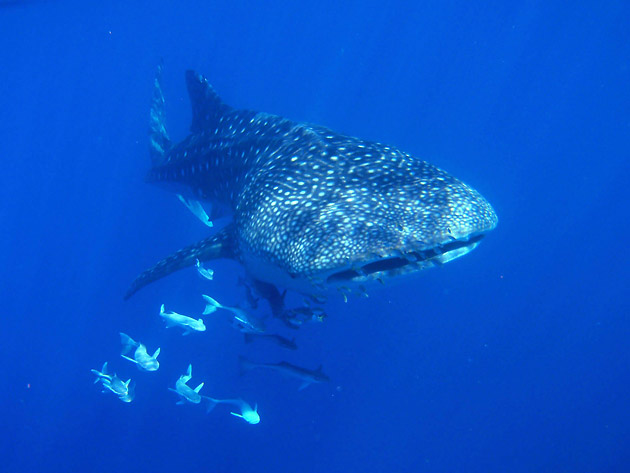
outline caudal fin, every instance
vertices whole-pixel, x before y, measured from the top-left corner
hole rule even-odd
[[[205,315],[213,313],[218,309],[223,307],[220,303],[211,297],[207,295],[202,295],[202,296],[206,301],[207,305],[203,312],[203,315]]]
[[[138,346],[138,343],[131,338],[131,337],[126,334],[121,332],[120,334],[120,338],[122,346],[122,350],[121,355],[126,355],[131,351]]]
[[[140,274],[133,282],[124,297],[125,300],[129,299],[132,295],[145,286],[178,270],[195,264],[198,259],[203,261],[220,258],[232,258],[234,254],[233,247],[233,226],[229,225],[217,234],[178,251],[159,262],[156,265]]]
[[[252,362],[243,356],[239,356],[238,358],[239,366],[239,374],[242,375],[256,367],[255,363]]]
[[[165,109],[164,104],[165,102],[161,87],[161,80],[163,65],[161,60],[154,81],[154,86],[150,116],[150,154],[153,167],[163,165],[165,153],[171,146],[171,141],[166,130]]]
[[[207,401],[208,405],[207,410],[206,408],[206,413],[210,413],[216,406],[218,403],[213,399],[209,397],[205,396],[200,396],[203,398]]]

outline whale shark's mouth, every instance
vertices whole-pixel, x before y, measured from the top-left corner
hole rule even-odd
[[[433,266],[440,265],[462,256],[473,250],[486,234],[478,234],[464,240],[456,240],[428,249],[418,251],[400,252],[396,255],[367,262],[362,265],[355,265],[350,269],[336,272],[327,277],[326,282],[332,284],[347,283],[359,283],[371,280],[378,280],[388,277],[397,276]]]

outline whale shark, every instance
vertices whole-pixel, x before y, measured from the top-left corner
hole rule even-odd
[[[152,103],[150,153],[152,166],[146,178],[147,182],[172,186],[189,199],[209,202],[213,208],[227,209],[229,223],[209,237],[175,252],[138,276],[125,295],[126,299],[148,284],[185,267],[220,258],[239,260],[251,278],[315,297],[323,297],[333,289],[365,292],[365,284],[381,283],[449,262],[466,254],[478,246],[483,237],[497,225],[498,218],[490,203],[476,190],[439,168],[393,146],[348,136],[319,125],[297,122],[272,114],[234,108],[224,102],[203,75],[188,69],[185,76],[192,107],[190,134],[177,144],[171,141],[165,123],[165,102],[161,86],[162,64],[155,79]]]

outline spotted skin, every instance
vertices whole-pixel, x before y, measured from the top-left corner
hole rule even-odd
[[[177,269],[195,263],[193,257],[202,260],[224,257],[239,259],[256,279],[296,288],[304,292],[314,292],[333,282],[364,282],[416,271],[448,260],[446,252],[456,257],[475,247],[482,235],[496,227],[497,217],[491,206],[478,192],[447,173],[394,147],[343,135],[321,126],[299,123],[265,113],[234,109],[224,104],[203,76],[188,70],[186,77],[193,108],[191,135],[172,147],[160,118],[152,121],[153,166],[148,176],[148,182],[171,182],[187,186],[199,198],[221,203],[231,210],[234,222],[220,234],[179,251],[139,277],[129,293]],[[153,117],[163,117],[163,100],[154,99]],[[162,97],[157,79],[155,96]]]

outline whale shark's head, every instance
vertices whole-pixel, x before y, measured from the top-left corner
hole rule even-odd
[[[383,281],[390,278],[412,273],[432,266],[441,265],[464,255],[476,248],[485,234],[496,227],[498,218],[494,210],[487,200],[476,191],[448,174],[439,171],[432,180],[419,182],[420,193],[412,200],[405,194],[406,204],[394,201],[389,216],[389,222],[385,224],[381,223],[378,231],[373,231],[371,242],[367,251],[360,251],[351,256],[346,268],[337,269],[326,276],[326,282],[343,286],[352,283],[360,284],[374,280]]]
[[[428,163],[383,145],[363,142],[359,145],[338,147],[346,156],[323,156],[314,163],[317,173],[308,168],[284,166],[292,171],[287,180],[316,181],[307,192],[294,192],[290,201],[281,193],[263,188],[250,197],[246,189],[244,200],[251,198],[254,202],[254,212],[245,206],[247,218],[240,222],[240,244],[245,250],[241,254],[252,274],[262,280],[280,281],[281,285],[304,292],[325,292],[331,288],[350,288],[374,281],[383,281],[445,263],[467,254],[477,246],[486,233],[496,227],[498,219],[492,207],[481,194],[451,175]],[[275,270],[281,265],[286,273]],[[274,264],[263,264],[271,258]]]

